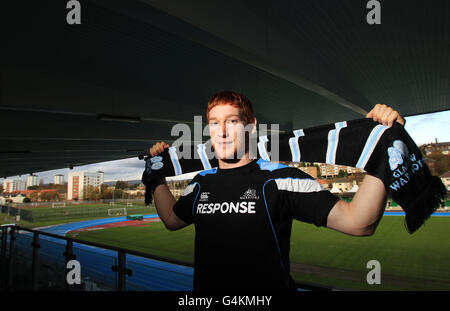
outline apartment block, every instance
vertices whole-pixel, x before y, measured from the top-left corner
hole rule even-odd
[[[9,179],[5,179],[7,180],[4,180],[3,185],[4,192],[8,192],[10,193],[16,191],[26,190],[27,189],[27,185],[26,181],[17,179],[13,180]]]
[[[335,165],[320,163],[315,163],[319,165],[321,176],[325,178],[326,177],[334,177],[338,175],[341,170],[342,170],[346,172],[350,175],[352,175],[358,173],[363,173],[364,171],[358,168],[351,167],[339,165]]]
[[[31,186],[35,186],[39,185],[38,180],[38,176],[34,175],[31,175],[27,177],[27,181],[26,186],[27,188]]]
[[[87,192],[87,188],[89,185],[100,188],[100,186],[104,181],[104,172],[92,172],[83,171],[77,172],[69,173],[68,178],[68,183],[67,200],[81,200],[85,199],[85,196]]]
[[[54,178],[54,184],[64,184],[64,175],[55,175]]]

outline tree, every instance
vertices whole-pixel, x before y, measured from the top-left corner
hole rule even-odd
[[[120,180],[116,182],[115,189],[119,189],[124,190],[129,188],[129,185],[127,181],[120,181]]]
[[[113,193],[114,193],[114,199],[121,199],[125,197],[126,197],[126,193],[124,196],[124,191],[120,189],[115,189]]]
[[[30,196],[30,200],[34,202],[37,202],[39,198],[39,194],[37,192],[33,192],[28,196]]]
[[[339,172],[337,176],[338,178],[347,177],[348,177],[348,173],[344,170],[340,169],[342,170],[339,170]]]
[[[320,179],[322,178],[320,167],[318,164],[313,164],[311,165],[317,168],[317,178]]]
[[[138,188],[139,187],[139,183],[134,183],[136,184],[131,184],[129,187],[130,190],[134,190]]]
[[[59,196],[57,192],[42,192],[40,195],[40,199],[43,201],[54,201],[59,200]]]
[[[112,189],[108,189],[107,187],[102,188],[102,190],[100,194],[100,198],[103,199],[112,199],[113,197],[113,191]]]
[[[450,170],[450,155],[446,155],[441,153],[442,152],[433,152],[428,155],[428,158],[435,160],[434,168],[434,172],[437,176],[441,175]]]
[[[56,185],[53,185],[53,189],[56,189],[57,192],[61,194],[63,193],[67,193],[67,185],[58,184],[54,184]]]
[[[100,195],[99,188],[97,187],[91,186],[93,185],[88,185],[86,189],[86,194],[85,198],[88,200],[96,200],[100,199]]]
[[[113,189],[107,189],[107,187],[104,191],[103,190],[99,196],[100,199],[119,199],[126,198],[126,194],[124,194],[123,190],[119,189],[111,190]]]
[[[103,183],[103,184],[100,185],[100,192],[103,193],[106,191],[107,191],[108,185]]]

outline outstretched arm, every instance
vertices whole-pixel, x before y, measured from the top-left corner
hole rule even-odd
[[[159,216],[162,221],[168,230],[174,231],[182,228],[188,225],[182,220],[174,213],[173,208],[176,202],[175,198],[170,191],[166,182],[165,177],[163,177],[157,182],[157,186],[153,189],[153,196],[156,209]],[[150,156],[153,157],[164,151],[165,148],[169,148],[168,144],[164,142],[158,142],[150,148]]]
[[[341,200],[337,202],[330,212],[327,219],[327,227],[347,234],[358,236],[365,236],[372,235],[375,231],[377,225],[383,213],[386,202],[386,193],[383,182],[379,179],[370,175],[366,175],[359,190],[356,193],[352,201],[348,202]]]
[[[340,200],[337,202],[330,212],[327,219],[327,227],[347,234],[358,236],[367,236],[373,234],[384,211],[386,200],[386,191],[383,182],[379,179],[370,175],[366,175],[359,189],[351,202],[347,202]],[[371,118],[375,121],[387,126],[392,126],[394,122],[398,122],[404,126],[405,121],[398,112],[387,106],[378,104],[368,113],[366,117]]]

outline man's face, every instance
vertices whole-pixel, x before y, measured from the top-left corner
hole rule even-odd
[[[245,124],[240,113],[240,109],[229,104],[222,104],[216,106],[209,111],[209,130],[212,144],[214,148],[217,158],[222,160],[227,159],[241,159],[247,151],[245,144],[246,141],[244,127],[245,129]]]

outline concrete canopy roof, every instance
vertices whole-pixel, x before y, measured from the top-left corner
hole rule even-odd
[[[367,10],[365,1],[348,0],[298,1],[245,1],[177,0],[81,1],[81,25],[67,25],[65,4],[41,0],[25,4],[9,4],[3,30],[0,111],[2,127],[0,134],[0,176],[4,177],[133,157],[143,153],[156,141],[173,142],[177,137],[171,135],[172,126],[180,122],[193,126],[194,115],[202,115],[205,123],[205,109],[208,99],[219,90],[230,89],[244,93],[252,100],[259,123],[278,124],[283,131],[363,117],[377,102],[389,105],[407,116],[450,109],[450,5],[448,1],[382,1],[380,25],[368,25],[366,21]]]

